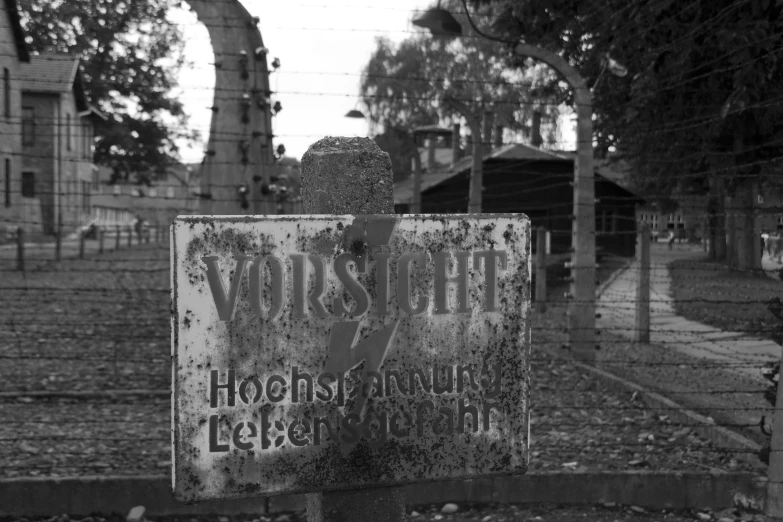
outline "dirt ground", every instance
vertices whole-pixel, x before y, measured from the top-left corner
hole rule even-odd
[[[710,510],[648,510],[635,506],[598,505],[592,506],[562,506],[545,504],[535,505],[509,505],[474,504],[470,505],[457,505],[457,513],[443,514],[443,505],[416,506],[409,508],[407,520],[411,522],[429,522],[433,521],[454,522],[648,522],[652,521],[681,522],[691,522],[695,520],[712,521],[746,521],[763,522],[770,520],[757,512],[728,509],[715,512]],[[306,514],[302,511],[264,515],[209,516],[186,516],[148,517],[149,522],[307,522]],[[125,522],[124,514],[108,517],[92,517],[80,519],[70,519],[66,517],[58,517],[25,519],[0,517],[0,522],[20,521],[29,522]]]

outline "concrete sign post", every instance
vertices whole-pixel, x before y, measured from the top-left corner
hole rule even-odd
[[[177,499],[189,501],[400,486],[417,482],[524,473],[527,469],[530,335],[530,222],[522,215],[401,216],[374,214],[350,215],[179,217],[172,227],[173,487]],[[374,520],[386,520],[380,512]]]

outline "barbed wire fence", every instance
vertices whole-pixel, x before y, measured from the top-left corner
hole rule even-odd
[[[0,247],[0,301],[0,357],[5,371],[0,386],[0,405],[5,421],[0,429],[0,468],[4,477],[167,473],[170,465],[170,378],[169,253],[164,226],[148,241],[108,242],[102,252],[95,248],[65,251],[57,262],[52,248],[36,250],[25,244],[28,259],[22,271],[16,264],[16,243]],[[778,268],[742,273],[705,259],[701,244],[675,244],[674,253],[686,253],[687,264],[671,269],[665,244],[654,244],[650,273],[651,343],[637,341],[634,314],[638,303],[632,286],[642,269],[635,260],[606,254],[598,262],[599,281],[605,285],[598,301],[600,336],[596,366],[661,393],[708,419],[707,424],[741,433],[757,445],[745,447],[719,442],[706,436],[704,420],[682,420],[677,406],[651,403],[640,394],[612,384],[572,362],[563,346],[567,343],[568,270],[555,251],[547,263],[547,311],[533,314],[531,469],[573,471],[604,469],[749,470],[766,473],[758,450],[765,445],[773,411],[762,372],[771,357],[733,349],[744,341],[775,338],[780,328],[772,316],[749,334],[737,331],[721,352],[705,341],[705,336],[720,333],[720,328],[666,325],[655,320],[662,307],[715,306],[723,315],[750,310],[760,313],[768,306],[767,296],[738,294],[710,299],[695,297],[672,304],[671,296],[660,293],[660,285],[671,284],[673,270],[679,283],[706,284],[722,276],[763,282],[772,294],[780,291],[779,282],[769,278]],[[551,234],[567,234],[569,230],[549,230]]]
[[[781,356],[770,355],[780,340],[780,324],[766,308],[781,289],[774,252],[766,251],[764,269],[741,271],[707,259],[700,241],[673,245],[653,243],[649,269],[631,257],[603,253],[597,265],[599,330],[597,367],[676,401],[702,417],[682,417],[679,405],[645,400],[645,396],[572,362],[567,349],[567,289],[571,272],[557,255],[565,252],[573,230],[568,227],[548,226],[554,251],[539,258],[546,266],[546,310],[533,312],[530,469],[573,471],[621,469],[756,471],[765,475],[764,454],[773,407],[764,371]],[[72,235],[61,238],[60,246],[28,240],[31,233],[53,223],[39,214],[1,220],[15,234],[0,249],[0,359],[4,368],[0,382],[0,477],[168,473],[170,465],[170,322],[168,221],[159,220],[143,233],[125,217],[118,223],[96,228],[94,237],[79,229],[91,208],[85,192],[34,187],[32,198],[24,180],[15,178],[5,184],[6,200],[25,205],[40,198],[58,198],[68,217],[58,224]],[[495,185],[505,199],[557,190],[571,194],[573,175],[552,175],[544,182],[509,181]],[[165,215],[194,213],[195,195],[166,197]],[[704,435],[716,426],[742,434],[751,444],[734,444]],[[737,176],[734,165],[681,174],[683,178]],[[716,116],[676,122],[657,130],[662,133],[710,124],[720,117]],[[455,190],[444,194],[438,204],[458,210],[467,206],[467,194]],[[534,172],[522,162],[484,172],[487,176],[512,172],[521,177]],[[649,341],[635,319],[642,303],[650,308]],[[355,97],[356,93],[330,93],[314,91],[277,92],[289,96]],[[609,230],[602,225],[596,235],[637,238],[637,230]],[[549,220],[571,219],[574,206],[547,213]],[[63,122],[43,120],[37,131],[42,138]],[[649,285],[649,297],[637,298],[636,289],[643,276]],[[237,141],[242,133],[222,132],[214,140]],[[533,213],[552,208],[544,202],[518,210]],[[26,149],[17,160],[32,159],[44,153]],[[779,104],[779,99],[756,103],[757,108]],[[774,167],[782,158],[767,158],[763,165]],[[728,207],[724,218],[745,209]],[[546,105],[548,100],[530,100],[529,105]],[[404,77],[405,81],[429,81],[433,79]],[[783,208],[769,208],[770,213],[783,215]],[[244,89],[230,89],[239,98]],[[79,129],[69,130],[80,141]],[[491,208],[494,195],[484,199]],[[302,71],[287,74],[326,74]],[[210,158],[212,165],[225,160]]]

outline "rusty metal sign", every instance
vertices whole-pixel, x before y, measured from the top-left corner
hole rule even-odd
[[[176,498],[186,501],[408,484],[417,482],[526,472],[529,412],[530,299],[529,220],[523,215],[503,215],[393,216],[179,217],[172,226],[173,485]]]

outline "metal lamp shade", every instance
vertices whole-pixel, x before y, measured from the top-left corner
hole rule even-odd
[[[362,119],[366,116],[360,111],[356,109],[353,109],[349,111],[345,114],[346,119],[347,118],[351,118]]]
[[[462,28],[460,23],[446,10],[439,7],[435,7],[427,10],[421,17],[414,19],[412,23],[417,26],[429,29],[433,36],[462,36]]]

